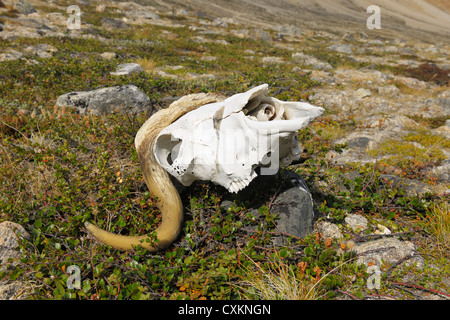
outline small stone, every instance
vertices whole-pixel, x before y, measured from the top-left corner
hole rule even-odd
[[[328,47],[326,48],[328,49],[339,53],[352,54],[353,52],[352,48],[350,45],[340,44],[335,44]]]
[[[0,300],[20,300],[27,299],[27,298],[32,291],[32,289],[29,285],[24,282],[19,281],[15,281],[10,283],[6,283],[6,281],[0,281]]]
[[[188,12],[184,9],[177,9],[175,13],[176,16],[188,16]]]
[[[105,17],[100,20],[100,21],[103,28],[116,30],[117,29],[125,29],[129,27],[130,26],[126,23],[120,20],[112,18]]]
[[[301,52],[297,52],[297,53],[292,54],[292,59],[295,61],[310,67],[313,69],[318,70],[329,70],[333,69],[331,65],[327,62],[321,61],[313,56],[307,55]]]
[[[343,236],[338,226],[332,223],[326,221],[322,221],[317,224],[317,228],[318,230],[321,234],[324,239],[328,238],[333,239],[339,239],[343,238]]]
[[[280,25],[282,26],[277,26],[273,29],[276,31],[282,36],[294,36],[301,37],[302,35],[302,30],[296,26],[292,25]]]
[[[408,259],[400,264],[410,266],[414,264],[420,269],[423,269],[424,265],[424,260],[421,256],[417,254],[413,243],[406,241],[401,241],[395,238],[386,238],[357,244],[354,250],[359,256],[355,262],[360,265],[363,264],[367,266],[374,265],[381,267],[384,263],[392,265],[411,256],[412,258]]]
[[[361,88],[359,89],[355,92],[356,97],[360,99],[362,99],[370,96],[371,95],[371,91],[368,89]]]
[[[216,18],[216,19],[212,21],[212,25],[216,27],[228,28],[228,24],[224,19],[220,18]]]
[[[19,59],[23,57],[23,53],[11,49],[4,53],[1,53],[0,56],[0,62],[10,60],[15,60]]]
[[[117,58],[117,54],[114,52],[105,52],[99,55],[101,56],[101,57],[107,60],[111,60]]]
[[[368,39],[369,37],[366,33],[362,32],[359,32],[355,33],[346,33],[343,37],[344,40],[355,40],[364,41]]]
[[[13,6],[14,9],[18,12],[22,14],[30,14],[38,11],[36,9],[30,2],[23,0],[18,0]]]
[[[126,85],[124,86],[109,87],[85,92],[81,91],[77,91],[64,94],[59,97],[56,102],[56,106],[61,107],[67,106],[77,108],[80,114],[88,114],[101,115],[115,112],[128,113],[142,113],[150,110],[151,108],[150,100],[140,89],[133,85]]]
[[[359,215],[354,214],[350,214],[345,217],[345,221],[350,228],[354,231],[358,231],[356,230],[362,231],[366,229],[367,229],[367,225],[368,223],[367,219]]]
[[[126,75],[131,75],[129,74],[144,72],[143,68],[138,64],[136,63],[124,63],[126,64],[122,64],[118,65],[116,70],[117,71],[109,73],[112,75],[119,75],[117,76]]]
[[[400,89],[393,85],[387,85],[389,86],[379,87],[378,88],[378,93],[383,96],[390,96],[398,94],[400,91]]]
[[[105,11],[106,7],[104,4],[100,4],[96,6],[95,11],[101,13],[103,13]]]
[[[380,174],[380,178],[382,182],[385,182],[398,188],[402,188],[406,192],[406,196],[419,196],[423,195],[427,193],[433,193],[433,190],[430,185],[427,184],[418,180],[412,179],[402,178],[395,175],[385,174]]]
[[[227,211],[234,206],[234,201],[226,199],[225,199],[221,202],[220,207],[226,211]]]
[[[25,48],[25,52],[32,54],[44,59],[47,59],[52,57],[54,53],[59,52],[57,48],[51,45],[47,44],[37,44],[39,45],[31,46]]]
[[[19,224],[12,222],[7,221],[0,223],[0,271],[6,270],[9,266],[13,267],[18,263],[14,262],[8,262],[9,259],[17,259],[20,257],[20,253],[17,250],[19,243],[19,238],[21,237],[26,239],[30,237],[29,233]]]
[[[383,235],[391,234],[391,232],[386,226],[379,224],[377,224],[377,230],[374,231],[374,234]]]
[[[241,38],[247,38],[255,40],[259,40],[268,41],[266,42],[272,41],[272,39],[269,33],[261,29],[257,28],[255,29],[243,29],[235,31],[234,32],[235,35]]]
[[[280,64],[284,63],[284,62],[283,58],[279,57],[263,57],[261,61],[262,61],[262,63],[267,65],[268,64]]]

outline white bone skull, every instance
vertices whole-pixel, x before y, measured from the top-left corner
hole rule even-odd
[[[324,109],[302,102],[286,102],[267,96],[269,86],[265,84],[254,88],[244,93],[234,95],[223,101],[204,105],[195,110],[189,112],[162,130],[156,139],[153,151],[158,162],[164,169],[179,180],[183,185],[188,186],[197,180],[209,180],[226,188],[231,192],[238,192],[247,186],[257,175],[255,169],[259,166],[261,174],[275,174],[281,166],[289,165],[293,161],[299,159],[301,152],[297,138],[297,131],[307,126],[316,118],[324,114]]]

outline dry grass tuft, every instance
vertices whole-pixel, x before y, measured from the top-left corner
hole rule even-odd
[[[267,269],[263,267],[258,263],[250,259],[252,265],[248,267],[244,268],[244,278],[241,283],[242,298],[248,300],[254,299],[273,300],[315,300],[319,297],[320,293],[318,286],[322,279],[317,281],[311,280],[303,280],[299,278],[289,265],[285,263],[281,257],[274,259],[272,258]]]
[[[158,65],[153,59],[146,58],[142,58],[137,60],[136,59],[136,63],[140,65],[144,70],[147,73],[151,73],[149,74],[155,73]]]
[[[429,209],[425,220],[426,224],[426,228],[431,234],[435,236],[439,243],[446,247],[446,249],[450,249],[450,215],[448,203],[447,201],[441,201],[443,202],[436,203]]]

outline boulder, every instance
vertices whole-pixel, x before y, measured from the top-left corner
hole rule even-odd
[[[150,100],[140,89],[133,85],[125,85],[106,88],[103,88],[91,91],[77,91],[64,94],[59,97],[56,102],[56,106],[61,107],[72,107],[77,108],[80,114],[85,114],[102,115],[115,112],[126,113],[142,113],[151,110]]]
[[[404,190],[407,196],[411,197],[418,196],[422,196],[427,193],[433,193],[433,190],[431,186],[425,183],[418,180],[412,179],[402,178],[395,175],[387,174],[380,174],[380,178],[382,182],[392,185],[396,187]]]
[[[52,57],[54,53],[58,52],[58,49],[51,45],[47,44],[38,44],[38,45],[26,47],[24,51],[30,54],[35,55],[41,58],[46,59]]]
[[[359,255],[356,261],[357,264],[363,264],[367,266],[374,265],[381,267],[385,263],[392,266],[394,264],[398,263],[403,260],[400,265],[410,266],[414,264],[421,269],[424,267],[424,259],[416,253],[414,244],[408,241],[402,241],[395,238],[385,238],[358,244],[353,249],[355,253]]]
[[[292,54],[292,59],[296,62],[300,62],[298,63],[303,64],[312,68],[313,69],[326,70],[330,70],[333,68],[332,67],[329,63],[321,61],[314,57],[309,55],[307,55],[301,52],[297,52]]]
[[[330,238],[331,239],[341,239],[343,238],[343,234],[341,232],[339,228],[336,224],[331,223],[327,221],[322,221],[317,224],[317,229],[318,231],[324,239]]]
[[[11,60],[15,60],[19,59],[23,57],[23,53],[15,50],[10,49],[10,50],[7,51],[3,53],[0,53],[0,62]]]
[[[287,234],[300,238],[304,237],[312,232],[313,228],[313,219],[314,217],[313,202],[312,196],[304,180],[297,174],[290,171],[285,171],[285,186],[282,187],[286,190],[279,193],[273,202],[271,208],[272,213],[278,213],[278,219],[276,222],[278,231]],[[277,243],[283,242],[277,239]]]
[[[341,44],[335,44],[328,47],[326,48],[332,51],[334,51],[340,53],[349,54],[353,54],[352,46],[351,45]]]
[[[18,0],[18,1],[14,3],[13,8],[18,12],[22,14],[30,14],[38,11],[36,9],[30,2],[23,0]]]
[[[14,261],[8,262],[9,259],[16,259],[20,258],[20,254],[17,250],[19,243],[19,239],[22,238],[28,239],[30,235],[22,226],[18,224],[13,222],[7,221],[0,223],[0,271],[7,270],[8,266],[13,267],[17,264]]]
[[[296,26],[294,25],[278,25],[280,26],[275,26],[274,29],[276,31],[282,36],[294,36],[301,37],[302,35],[302,30]]]
[[[118,65],[116,70],[117,71],[109,73],[112,75],[119,75],[117,76],[124,75],[131,75],[129,74],[144,72],[143,68],[138,64],[136,63],[125,63],[123,64]]]
[[[8,283],[4,281],[0,281],[0,300],[22,300],[27,299],[28,295],[32,292],[30,286],[23,282],[17,281],[13,281],[15,282]]]
[[[367,229],[367,226],[368,222],[366,218],[362,216],[354,214],[348,214],[345,218],[345,222],[346,222],[349,228],[356,232],[357,230],[362,231]]]
[[[103,53],[99,55],[104,59],[108,60],[112,60],[116,58],[117,58],[117,54],[114,52],[103,52]]]
[[[125,29],[130,27],[128,24],[120,20],[112,18],[106,17],[105,17],[100,20],[100,21],[103,28],[114,30],[121,29]]]
[[[268,32],[258,28],[254,28],[256,29],[243,29],[235,31],[234,32],[235,35],[241,38],[248,38],[254,40],[260,40],[269,42],[273,40],[271,36]]]

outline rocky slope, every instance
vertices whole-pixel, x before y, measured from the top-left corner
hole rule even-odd
[[[268,0],[246,1],[233,1],[215,0],[211,1],[197,0],[186,1],[174,0],[165,1],[151,0],[138,0],[139,3],[170,9],[171,5],[183,6],[193,11],[200,12],[214,18],[219,17],[227,17],[236,19],[239,23],[261,27],[272,28],[281,24],[293,24],[303,29],[319,31],[326,31],[341,36],[346,33],[367,32],[366,24],[367,18],[371,15],[366,12],[368,7],[374,3],[368,0],[344,1],[317,0],[299,1],[294,0],[272,1]],[[404,1],[379,1],[375,3],[381,10],[381,30],[368,31],[372,37],[377,35],[417,39],[427,42],[448,42],[450,35],[450,6],[444,1],[412,0]]]

